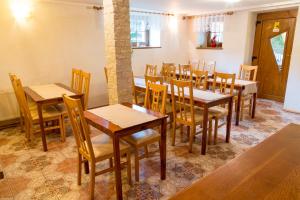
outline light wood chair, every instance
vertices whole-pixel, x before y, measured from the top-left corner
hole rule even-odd
[[[191,60],[193,61],[189,61],[189,63],[192,67],[193,70],[200,70],[200,61],[198,60]]]
[[[179,65],[180,80],[189,81],[189,80],[193,80],[192,71],[192,67],[189,63],[188,65]]]
[[[78,171],[77,184],[81,186],[81,182],[82,164],[86,161],[88,161],[90,166],[90,199],[94,199],[95,176],[114,171],[114,168],[112,160],[114,158],[114,154],[113,143],[111,138],[105,134],[101,134],[95,137],[90,138],[90,130],[84,116],[83,112],[83,108],[79,99],[73,99],[64,95],[64,102],[72,125],[73,133],[75,137],[77,147],[78,157]],[[127,169],[128,183],[131,184],[131,167],[130,150],[130,146],[124,142],[120,141],[120,151],[121,155],[126,155],[127,159]],[[110,164],[109,168],[96,172],[95,168],[97,163],[105,161],[106,159]],[[124,163],[121,165],[124,166]]]
[[[81,86],[81,91],[84,95],[84,110],[87,110],[89,97],[90,86],[91,74],[87,72],[83,71],[81,71],[81,77],[82,81]]]
[[[202,66],[202,70],[204,71],[208,71],[209,74],[212,75],[215,73],[216,65],[216,61],[205,61],[204,59]]]
[[[72,71],[72,75],[71,88],[75,90],[76,91],[81,91],[81,86],[82,82],[81,73],[82,73],[80,69],[77,69],[73,68]]]
[[[208,71],[197,70],[193,70],[193,74],[195,78],[194,87],[198,89],[205,90],[207,90],[208,76]]]
[[[193,85],[192,81],[172,80],[171,83],[171,94],[172,98],[173,116],[172,140],[172,145],[175,146],[177,122],[180,126],[181,136],[183,132],[183,126],[187,126],[188,128],[189,148],[189,152],[192,152],[192,147],[196,133],[196,125],[203,125],[203,113],[201,109],[195,109],[194,102],[193,89]],[[209,129],[211,132],[211,123],[209,124]],[[211,121],[211,117],[209,114],[209,123]]]
[[[164,78],[164,82],[171,83],[169,82],[173,79],[176,79],[177,78],[176,75],[176,67],[174,63],[163,63],[162,67],[161,74]]]
[[[40,132],[39,125],[39,117],[37,109],[30,109],[22,84],[20,80],[21,79],[15,79],[14,82],[16,90],[16,94],[18,101],[20,104],[21,111],[24,116],[24,121],[26,134],[25,134],[27,139],[30,140],[32,139],[35,133],[39,133]],[[44,121],[45,131],[50,131],[60,129],[61,141],[65,141],[65,131],[63,127],[62,116],[61,112],[60,112],[53,106],[48,106],[43,108],[42,112]]]
[[[234,87],[236,75],[234,74],[221,73],[215,72],[214,75],[214,80],[212,88],[212,91],[215,92],[223,94],[234,95]],[[228,109],[224,106],[225,107],[220,106],[216,106],[209,109],[210,114],[213,115],[214,121],[215,121],[214,134],[214,144],[218,143],[217,142],[218,128],[219,128],[224,125],[225,125],[225,123],[221,124],[219,124],[219,120],[224,117],[228,115]],[[211,138],[209,138],[209,141],[211,141]]]
[[[125,137],[124,140],[130,144],[135,150],[135,180],[139,182],[139,160],[144,159],[142,158],[148,157],[148,150],[147,146],[153,143],[154,143],[158,142],[160,147],[160,140],[161,138],[160,133],[153,129],[147,129],[147,130],[139,132],[129,136]],[[165,114],[165,106],[167,94],[167,85],[162,85],[149,82],[148,81],[147,85],[145,101],[145,105],[144,106],[148,109]],[[140,148],[144,148],[145,152],[145,154],[141,156],[139,154],[139,150]]]
[[[147,86],[148,82],[155,83],[163,84],[163,80],[164,80],[162,76],[145,76],[145,83]]]
[[[157,74],[157,65],[153,65],[147,64],[146,67],[145,72],[145,76],[156,76]]]
[[[256,81],[257,77],[258,66],[241,65],[240,67],[239,76],[238,78],[242,80],[252,81]],[[253,96],[252,94],[248,94],[246,95],[242,95],[241,104],[241,120],[243,120],[244,114],[244,109],[248,109],[249,111],[249,115],[251,115],[252,108]],[[248,105],[247,103],[248,101]]]

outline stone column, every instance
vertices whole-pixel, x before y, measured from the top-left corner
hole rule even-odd
[[[132,102],[132,79],[131,56],[130,31],[130,15],[129,0],[103,0],[104,12],[104,21],[105,43],[105,50],[106,66],[108,70],[108,85],[109,103],[113,104],[125,102]]]

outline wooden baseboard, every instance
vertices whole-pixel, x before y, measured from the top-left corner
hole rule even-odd
[[[3,130],[4,129],[18,126],[20,123],[20,118],[13,118],[15,119],[3,120],[5,121],[0,121],[0,130]]]

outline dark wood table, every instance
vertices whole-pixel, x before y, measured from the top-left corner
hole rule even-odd
[[[234,85],[234,89],[238,91],[237,100],[237,104],[236,121],[236,125],[239,126],[240,118],[241,109],[244,109],[242,108],[241,107],[241,102],[243,93],[245,90],[247,86],[247,85],[239,83],[238,80],[240,79],[236,79],[236,83]],[[254,118],[255,118],[256,107],[257,95],[257,91],[250,94],[254,95],[253,96],[252,107],[252,113],[251,117]],[[214,80],[215,79],[208,79],[208,85],[212,85]],[[258,82],[250,81],[247,82],[252,83],[257,85],[255,86],[258,86]],[[221,83],[217,82],[217,86],[218,85]]]
[[[201,154],[204,155],[206,154],[207,134],[208,126],[207,128],[208,120],[209,108],[220,105],[227,104],[228,104],[228,111],[226,129],[226,142],[229,143],[230,141],[231,124],[232,114],[233,100],[233,96],[229,95],[216,94],[208,91],[198,90],[200,89],[195,89],[193,90],[194,100],[194,105],[197,106],[202,107],[204,112],[203,113],[203,130],[202,139],[201,150]],[[145,92],[146,89],[145,82],[144,78],[136,77],[135,78],[135,88],[136,90],[141,92]],[[171,97],[171,93],[170,84],[168,87],[168,96]],[[211,95],[215,95],[218,97],[214,99],[207,97]]]
[[[119,200],[123,199],[122,192],[121,168],[120,159],[120,150],[119,143],[121,138],[135,133],[144,130],[156,127],[161,126],[161,144],[160,148],[161,158],[161,180],[166,180],[166,138],[167,116],[161,114],[156,112],[151,111],[139,106],[128,103],[124,103],[123,105],[140,112],[155,116],[155,119],[147,122],[126,128],[122,128],[119,126],[105,119],[98,116],[91,112],[87,111],[83,112],[88,123],[92,126],[108,135],[113,138],[114,155],[115,177],[116,181],[116,185],[117,199]],[[126,113],[119,112],[118,115],[126,117]]]
[[[176,194],[171,200],[190,200],[194,199],[201,200],[236,200],[279,199],[292,200],[300,199],[300,125],[290,124],[255,147],[249,150],[218,169],[214,172],[201,180],[195,183],[190,187]]]
[[[47,147],[46,136],[44,128],[44,122],[42,108],[43,110],[43,106],[50,105],[55,105],[63,102],[62,94],[58,94],[53,98],[45,98],[33,90],[32,91],[31,87],[24,87],[24,91],[27,97],[31,98],[37,105],[38,113],[39,117],[39,121],[41,133],[42,141],[43,145],[43,149],[46,153],[47,149],[48,151]],[[55,85],[66,90],[67,91],[74,93],[75,94],[70,96],[70,97],[75,98],[80,98],[82,103],[84,102],[84,94],[78,92],[63,84],[59,83],[55,83]]]

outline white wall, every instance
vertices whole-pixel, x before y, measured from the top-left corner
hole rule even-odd
[[[69,85],[71,77],[71,68],[76,67],[91,72],[92,76],[89,106],[91,107],[108,104],[106,84],[103,68],[105,65],[104,46],[103,18],[101,13],[87,8],[86,6],[73,4],[62,4],[37,1],[33,8],[32,16],[22,25],[16,23],[9,8],[8,4],[9,0],[0,0],[0,71],[0,121],[13,118],[18,116],[17,104],[14,96],[9,78],[8,73],[15,73],[20,77],[24,85],[44,84],[48,83],[61,82]],[[177,30],[172,30],[165,24],[162,33],[162,49],[134,50],[132,66],[135,74],[143,75],[144,69],[145,64],[160,64],[164,61],[171,61],[180,63],[187,62],[187,50],[183,34],[186,29],[183,25],[180,19]]]
[[[292,53],[291,58],[289,74],[287,85],[286,97],[285,98],[284,108],[287,110],[300,113],[300,93],[298,93],[300,86],[300,61],[299,57],[300,53],[300,11],[298,11],[297,21],[294,40]]]
[[[225,16],[224,29],[224,37],[223,50],[200,49],[196,49],[196,35],[193,31],[193,27],[192,23],[189,23],[190,36],[189,45],[189,54],[191,60],[200,60],[201,62],[204,60],[216,61],[217,65],[215,69],[222,72],[235,73],[239,73],[239,66],[244,63],[247,64],[251,64],[251,60],[252,54],[255,29],[256,14],[246,11],[243,12],[236,12],[232,15]]]

